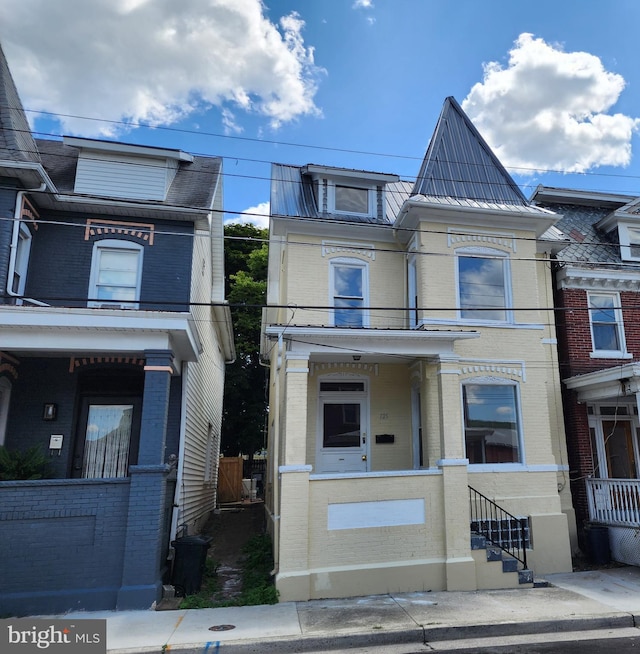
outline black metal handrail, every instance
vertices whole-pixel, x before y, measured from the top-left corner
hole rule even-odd
[[[501,549],[522,563],[523,567],[527,569],[527,561],[526,552],[528,541],[528,519],[514,516],[487,497],[472,487],[468,485],[470,502],[471,526],[473,531],[485,537],[487,541]]]

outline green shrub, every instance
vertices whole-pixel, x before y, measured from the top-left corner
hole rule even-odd
[[[242,565],[242,591],[238,597],[231,599],[223,599],[218,585],[217,574],[217,565],[211,563],[207,560],[208,565],[203,577],[202,589],[199,593],[185,597],[180,604],[179,609],[225,607],[255,605],[274,604],[278,603],[278,594],[271,577],[271,571],[273,567],[271,540],[267,534],[253,536],[242,549],[243,556]]]
[[[42,449],[40,445],[35,445],[24,451],[18,450],[9,450],[4,446],[0,446],[0,481],[27,480],[35,480],[45,478],[48,473],[49,460]]]

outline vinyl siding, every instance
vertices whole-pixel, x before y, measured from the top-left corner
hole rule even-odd
[[[217,477],[221,427],[225,361],[219,345],[219,338],[211,318],[211,309],[207,306],[193,306],[192,311],[202,347],[202,352],[197,362],[188,364],[185,387],[186,418],[185,423],[185,446],[183,466],[183,479],[180,502],[181,510],[179,522],[191,525],[198,525],[217,505]],[[198,230],[195,234],[192,279],[192,299],[196,302],[209,302],[211,297],[212,275],[210,233]],[[213,442],[211,457],[213,472],[211,481],[205,482],[209,427],[210,423]]]
[[[156,200],[165,200],[167,189],[175,174],[175,166],[169,168],[165,160],[156,160],[144,157],[129,157],[115,156],[94,152],[80,155],[78,160],[74,192],[116,198]]]

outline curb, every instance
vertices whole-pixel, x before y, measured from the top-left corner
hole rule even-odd
[[[532,635],[631,628],[636,627],[634,615],[625,613],[618,613],[609,615],[570,619],[524,622],[428,627],[418,625],[414,628],[397,630],[374,630],[367,632],[337,634],[330,636],[297,636],[260,640],[213,641],[200,643],[171,645],[166,651],[172,654],[213,654],[222,651],[229,654],[300,654],[361,647],[409,644],[414,644],[421,647],[431,642]],[[155,654],[163,650],[155,648],[108,650],[109,654]]]

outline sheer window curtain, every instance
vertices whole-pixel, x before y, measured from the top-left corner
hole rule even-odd
[[[129,455],[133,409],[133,405],[90,405],[88,412],[83,468],[83,478],[103,478],[126,477],[128,473]]]

